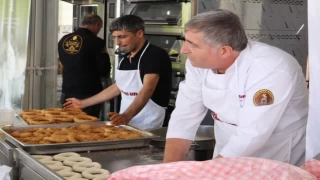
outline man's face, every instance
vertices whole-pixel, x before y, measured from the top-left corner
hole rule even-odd
[[[220,69],[221,59],[218,52],[218,47],[214,47],[209,45],[205,42],[204,43],[204,38],[202,33],[190,30],[189,30],[185,32],[185,38],[186,40],[181,49],[181,53],[186,54],[187,54],[189,59],[191,63],[194,67],[209,69]]]
[[[119,45],[120,49],[125,52],[128,53],[134,51],[136,51],[138,47],[139,41],[140,43],[142,36],[143,38],[143,31],[141,30],[136,33],[134,33],[124,30],[120,30],[122,31],[114,31],[113,30],[112,35],[115,40],[117,45]]]

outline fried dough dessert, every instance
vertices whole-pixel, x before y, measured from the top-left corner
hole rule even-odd
[[[84,122],[89,122],[98,121],[98,118],[91,116],[88,115],[80,109],[72,108],[65,109],[59,108],[50,108],[46,109],[40,110],[37,109],[23,110],[20,112],[20,116],[30,125],[47,124],[54,124],[52,123],[58,124],[63,123]]]
[[[136,132],[124,129],[106,125],[97,127],[86,124],[81,124],[79,125],[62,128],[34,128],[26,130],[17,131],[9,132],[10,135],[14,137],[21,142],[28,144],[45,144],[64,143],[68,143],[100,141],[116,140],[129,139],[134,139],[144,137]]]

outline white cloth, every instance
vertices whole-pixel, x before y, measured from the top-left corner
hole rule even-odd
[[[191,63],[187,60],[186,64],[187,72],[185,81],[180,83],[179,92],[176,103],[176,108],[172,113],[167,134],[167,138],[179,138],[193,140],[198,127],[206,113],[207,109],[210,109],[215,120],[215,133],[216,139],[215,156],[219,154],[225,157],[233,157],[246,156],[267,158],[297,165],[301,165],[304,161],[305,149],[305,136],[308,108],[308,95],[304,77],[300,66],[294,58],[280,49],[262,43],[254,42],[249,42],[247,48],[241,52],[233,65],[229,67],[225,74],[216,74],[211,70],[192,67]],[[254,101],[254,95],[261,89],[266,89],[272,92],[274,99],[273,105],[255,106]]]
[[[137,70],[121,70],[117,69],[115,78],[116,80],[116,84],[121,92],[122,98],[121,102],[120,113],[123,113],[132,103],[140,91],[143,87],[143,85],[140,76],[140,71],[139,69],[140,61],[145,51],[149,46],[150,42],[145,48],[142,53],[139,59],[138,66]],[[147,103],[141,111],[135,116],[130,120],[129,125],[145,130],[162,127],[165,115],[165,108],[158,105],[150,99],[149,99]],[[119,68],[120,66],[123,59],[119,62]]]
[[[308,33],[309,39],[308,37],[309,45],[309,68],[310,72],[309,76],[310,80],[309,91],[310,91],[309,106],[309,113],[307,129],[306,150],[306,161],[314,157],[320,153],[320,129],[319,131],[320,123],[320,94],[319,96],[320,88],[320,79],[319,81],[320,73],[320,56],[319,45],[320,37],[319,33],[320,29],[319,18],[320,14],[319,10],[320,4],[320,0],[308,0]]]
[[[9,174],[12,169],[11,167],[5,165],[1,165],[3,166],[0,166],[0,179],[3,180],[10,180],[11,178],[10,179],[10,174]]]

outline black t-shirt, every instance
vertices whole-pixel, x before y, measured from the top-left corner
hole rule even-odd
[[[167,107],[169,102],[171,92],[171,88],[172,68],[171,61],[168,54],[165,50],[151,44],[146,50],[141,58],[140,63],[140,76],[143,84],[143,79],[145,74],[159,74],[160,77],[158,83],[154,92],[151,98],[158,105],[163,107]],[[124,55],[124,56],[119,68],[121,70],[137,70],[137,68],[140,56],[147,45],[149,43],[146,41],[143,47],[139,51],[132,59],[131,65],[129,59],[130,53]]]
[[[85,28],[80,28],[73,33],[66,35],[59,41],[58,48],[59,57],[61,62],[63,66],[63,77],[62,92],[76,96],[90,96],[95,94],[101,91],[102,89],[101,81],[100,77],[108,77],[110,73],[111,68],[109,55],[108,55],[106,50],[104,41],[100,38],[96,36],[89,30]]]

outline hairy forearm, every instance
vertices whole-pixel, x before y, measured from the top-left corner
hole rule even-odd
[[[109,100],[117,96],[121,93],[119,89],[116,84],[113,84],[113,85],[97,94],[89,98],[83,100],[83,104],[85,108],[86,107],[101,103]]]
[[[136,97],[130,106],[125,110],[123,114],[127,116],[130,120],[131,119],[141,111],[147,103],[151,97],[154,91],[154,88],[142,88],[141,90]]]
[[[179,161],[183,160],[187,153],[190,147],[192,141],[191,140],[172,138],[170,138],[166,140],[165,150],[164,159],[164,163]]]

